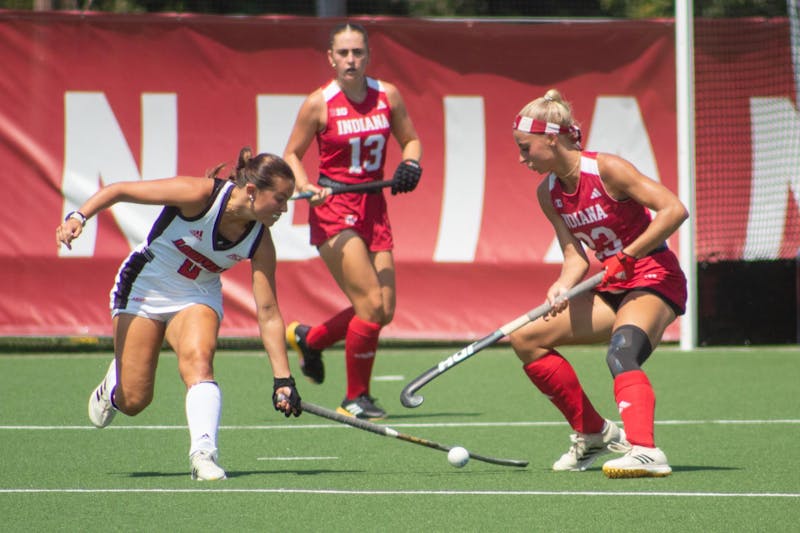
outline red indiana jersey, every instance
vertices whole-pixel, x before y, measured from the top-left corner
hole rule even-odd
[[[335,80],[322,89],[323,95],[327,104],[327,123],[325,129],[317,135],[320,162],[319,173],[341,183],[356,183],[382,180],[388,140],[391,134],[391,111],[385,91],[380,81],[367,77],[367,95],[362,103],[354,103],[348,99]]]
[[[571,233],[592,249],[599,261],[613,256],[643,233],[652,220],[649,210],[632,199],[617,201],[609,196],[599,175],[596,152],[582,152],[580,168],[581,172],[576,191],[570,194],[564,192],[560,182],[555,175],[550,174],[549,183],[551,200],[556,210],[570,229]],[[636,262],[633,276],[629,279],[615,281],[595,290],[600,293],[622,293],[637,289],[656,293],[666,300],[678,315],[684,314],[687,295],[686,280],[675,255],[664,243]]]
[[[598,260],[602,261],[614,255],[637,238],[648,226],[652,220],[649,211],[642,205],[631,199],[617,201],[608,194],[600,177],[595,152],[581,152],[580,175],[576,191],[570,194],[564,192],[561,183],[553,173],[549,177],[550,196],[553,205],[574,236],[582,241],[593,250]]]

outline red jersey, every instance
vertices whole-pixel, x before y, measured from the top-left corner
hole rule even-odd
[[[363,102],[357,104],[348,99],[334,79],[321,90],[327,105],[327,121],[325,129],[316,135],[320,156],[319,173],[337,182],[352,183],[383,180],[388,139],[391,135],[391,111],[385,91],[380,81],[367,77],[367,95]],[[393,237],[383,190],[368,194],[358,193],[347,193],[329,196],[324,203],[309,209],[310,243],[317,247],[342,231],[351,230],[360,236],[372,252],[393,250]]]
[[[561,183],[553,173],[549,177],[550,198],[556,211],[574,235],[593,250],[598,260],[602,261],[613,256],[641,235],[653,220],[648,209],[632,199],[620,201],[613,199],[607,192],[600,176],[595,152],[581,152],[580,175],[576,191],[568,194],[563,189]],[[664,243],[636,262],[633,276],[629,279],[616,281],[596,291],[600,292],[619,293],[635,289],[648,290],[659,294],[671,303],[677,314],[684,314],[687,295],[686,281],[676,256]]]
[[[647,228],[651,221],[650,213],[645,207],[631,199],[617,201],[608,194],[600,177],[595,152],[582,152],[580,168],[580,178],[575,192],[569,194],[564,191],[561,183],[553,173],[549,177],[549,184],[551,200],[555,209],[575,237],[579,239],[593,250],[598,260],[602,261],[614,255],[636,239]]]
[[[325,129],[317,134],[320,161],[319,173],[336,181],[346,183],[357,183],[367,181],[378,181],[383,179],[387,145],[391,132],[391,111],[386,93],[380,81],[367,77],[367,95],[362,103],[354,103],[348,99],[335,80],[322,89],[323,96],[327,104],[327,121]]]

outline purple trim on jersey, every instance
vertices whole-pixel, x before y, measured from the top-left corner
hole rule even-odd
[[[146,249],[141,252],[136,252],[132,254],[120,270],[118,277],[114,294],[113,309],[126,309],[128,301],[132,287],[138,276],[142,271],[147,263],[151,261],[154,256]]]
[[[214,182],[211,195],[207,205],[203,211],[198,215],[194,217],[186,217],[182,216],[179,209],[174,206],[166,206],[161,212],[151,228],[147,238],[148,245],[158,238],[169,225],[176,216],[180,216],[184,220],[190,221],[202,218],[212,206],[220,191],[221,191],[226,180],[214,178]]]
[[[252,259],[260,243],[263,238],[266,227],[262,223],[258,237],[254,241],[253,245],[248,254],[248,259]]]
[[[213,242],[212,246],[215,251],[223,251],[231,249],[240,243],[249,236],[256,224],[256,221],[250,221],[247,227],[240,237],[235,241],[231,241],[219,239],[219,224],[231,195],[234,188],[232,187],[226,191],[221,203],[220,208],[213,225]],[[209,204],[209,208],[213,203],[219,191],[216,191]],[[203,214],[207,212],[206,208]],[[194,219],[185,219],[189,221]]]

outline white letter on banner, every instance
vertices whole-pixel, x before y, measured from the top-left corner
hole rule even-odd
[[[591,125],[591,137],[584,140],[584,150],[615,154],[631,162],[645,175],[655,180],[660,181],[654,152],[637,102],[634,97],[601,97],[597,99]],[[545,263],[561,263],[564,259],[556,238],[549,247],[544,259]]]
[[[142,94],[142,173],[140,177],[136,164],[118,122],[104,94],[100,92],[65,92],[65,150],[62,189],[65,198],[63,215],[76,209],[98,190],[101,182],[108,184],[123,181],[160,178],[174,176],[177,168],[177,106],[175,94]],[[132,247],[144,240],[161,207],[156,206],[121,203],[110,208],[120,228]],[[87,257],[94,255],[97,230],[96,217],[88,221],[80,238],[73,242],[72,252],[60,247],[58,256]]]
[[[267,152],[282,156],[297,114],[305,98],[305,95],[262,95],[257,97],[257,118],[258,152]],[[309,242],[309,224],[302,224],[296,225],[292,223],[294,212],[294,201],[288,203],[288,209],[272,227],[272,231],[278,260],[304,260],[317,257],[317,251]],[[313,176],[308,177],[313,180]]]
[[[746,239],[743,254],[745,260],[778,259],[787,217],[787,194],[794,193],[795,206],[800,204],[800,123],[797,111],[790,100],[785,98],[755,98],[750,98],[751,133],[753,157],[750,202]]]
[[[480,234],[482,218],[485,182],[485,135],[484,102],[482,97],[449,96],[444,98],[445,126],[445,169],[441,218],[434,256],[435,262],[473,262]]]

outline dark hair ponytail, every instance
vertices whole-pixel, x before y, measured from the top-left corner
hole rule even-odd
[[[234,172],[229,175],[227,179],[234,181],[238,188],[252,182],[259,190],[273,188],[275,178],[278,177],[294,181],[295,177],[291,168],[281,157],[270,153],[261,153],[253,157],[251,147],[243,147],[240,151]],[[224,163],[214,168],[208,175],[217,179],[219,173],[225,165]]]

